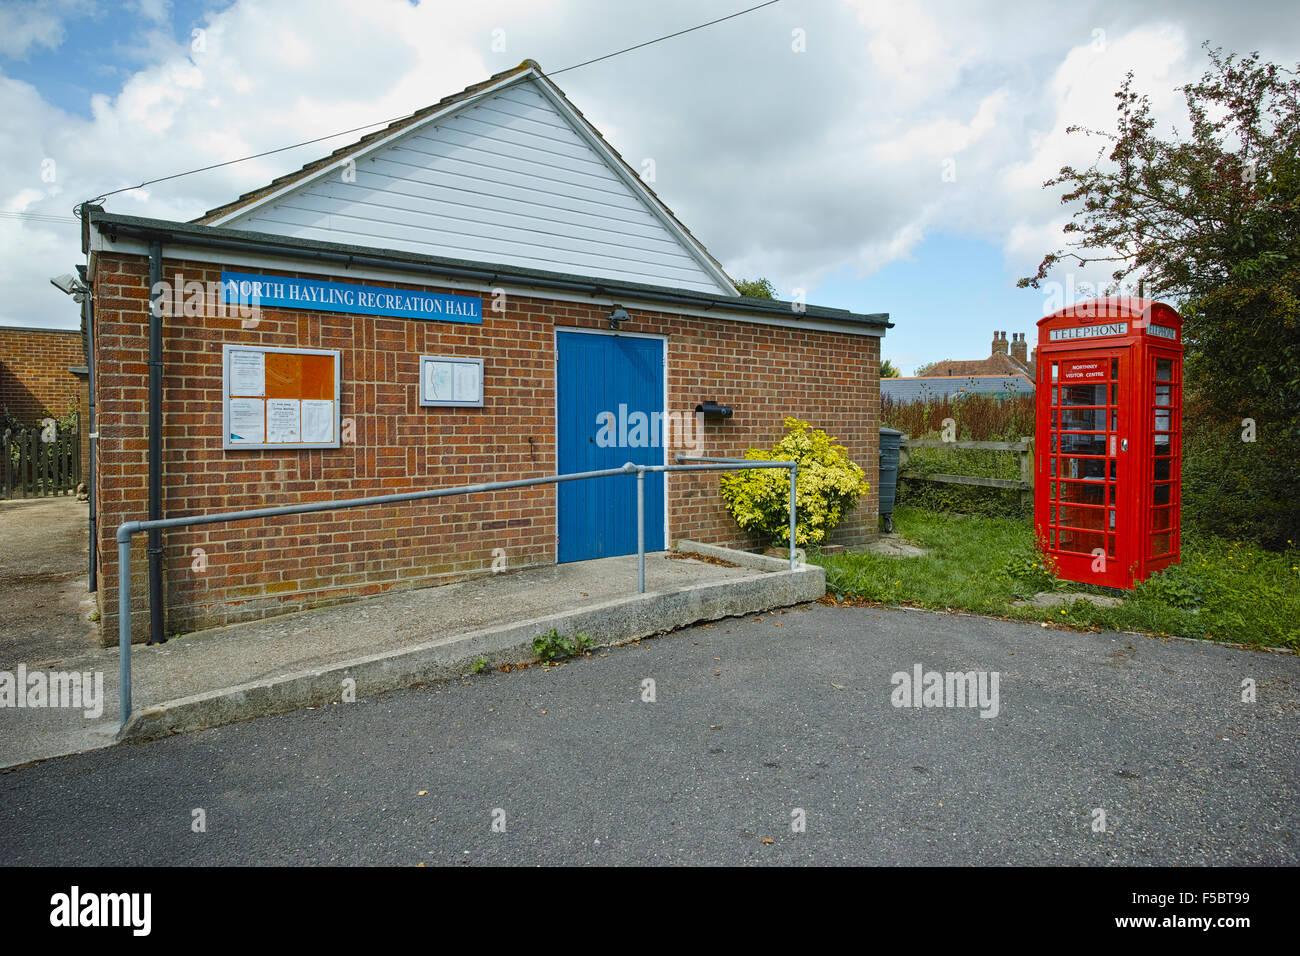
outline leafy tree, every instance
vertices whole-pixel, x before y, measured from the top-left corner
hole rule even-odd
[[[1217,442],[1234,441],[1242,472],[1216,492],[1268,497],[1283,491],[1262,458],[1287,461],[1294,485],[1294,462],[1300,459],[1300,71],[1261,61],[1258,54],[1227,55],[1206,45],[1210,66],[1201,79],[1182,88],[1188,117],[1187,132],[1159,131],[1147,96],[1136,91],[1130,73],[1117,93],[1117,127],[1108,133],[1071,126],[1070,132],[1101,138],[1103,145],[1091,167],[1064,166],[1044,187],[1065,187],[1061,202],[1075,205],[1067,247],[1045,256],[1035,276],[1020,279],[1019,286],[1036,288],[1061,263],[1112,263],[1116,288],[1141,278],[1150,297],[1175,300],[1183,316],[1186,362],[1185,422],[1193,431],[1214,428]],[[1255,449],[1239,441],[1242,418],[1255,421],[1258,432]],[[1299,516],[1260,535],[1266,539],[1295,535]],[[1202,436],[1192,433],[1187,444],[1192,452]]]
[[[894,366],[890,360],[887,359],[882,361],[880,368],[880,377],[885,378],[892,378],[901,377],[900,371]]]
[[[754,298],[771,299],[776,299],[776,289],[768,279],[762,277],[753,280],[741,279],[734,280],[734,284],[741,295]]]

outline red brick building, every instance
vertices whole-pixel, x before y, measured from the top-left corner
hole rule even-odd
[[[169,517],[568,473],[607,461],[671,462],[675,451],[732,457],[780,438],[787,415],[829,430],[867,471],[872,488],[833,537],[837,543],[860,544],[876,534],[880,344],[889,316],[743,297],[695,238],[532,63],[528,61],[187,224],[89,212],[86,242],[92,288],[98,442],[95,490],[104,635],[116,635],[117,526],[147,517],[151,474],[159,483],[161,514]],[[619,535],[633,522],[611,485],[623,477],[167,532],[161,550],[166,633],[173,634],[486,571],[498,560],[511,569],[624,552]],[[684,538],[751,547],[721,503],[716,474],[659,476],[649,499],[651,550]],[[149,454],[151,291],[161,292],[159,393],[160,461]],[[132,567],[135,640],[148,635],[148,548],[137,535]],[[690,442],[637,444],[636,414],[656,422],[678,416]],[[733,417],[697,424],[696,406],[713,401],[732,407]],[[599,424],[618,420],[616,447],[604,448]]]
[[[8,410],[10,417],[30,426],[47,417],[61,418],[80,407],[85,374],[79,371],[87,365],[82,331],[50,328],[0,326],[0,409]]]

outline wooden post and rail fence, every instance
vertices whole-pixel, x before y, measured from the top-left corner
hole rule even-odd
[[[934,439],[915,439],[906,438],[900,443],[899,478],[904,479],[1019,491],[1022,504],[1031,503],[1034,484],[1034,439],[1029,436],[1013,442],[959,441],[946,441]],[[1020,478],[1016,480],[975,476],[933,473],[925,474],[906,471],[906,465],[911,451],[916,449],[967,450],[997,451],[1018,453]]]

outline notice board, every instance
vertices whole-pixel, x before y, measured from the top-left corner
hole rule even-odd
[[[223,350],[223,448],[228,450],[330,448],[340,447],[340,410],[341,354],[338,350],[326,350],[265,346],[224,345]]]
[[[484,360],[479,358],[424,355],[420,359],[419,406],[484,407],[483,377],[484,371]]]

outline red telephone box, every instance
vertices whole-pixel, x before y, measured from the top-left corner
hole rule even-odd
[[[1055,560],[1060,578],[1127,590],[1179,558],[1182,382],[1182,317],[1168,305],[1135,298],[1110,298],[1081,303],[1040,319],[1036,365],[1035,522],[1041,548]]]

